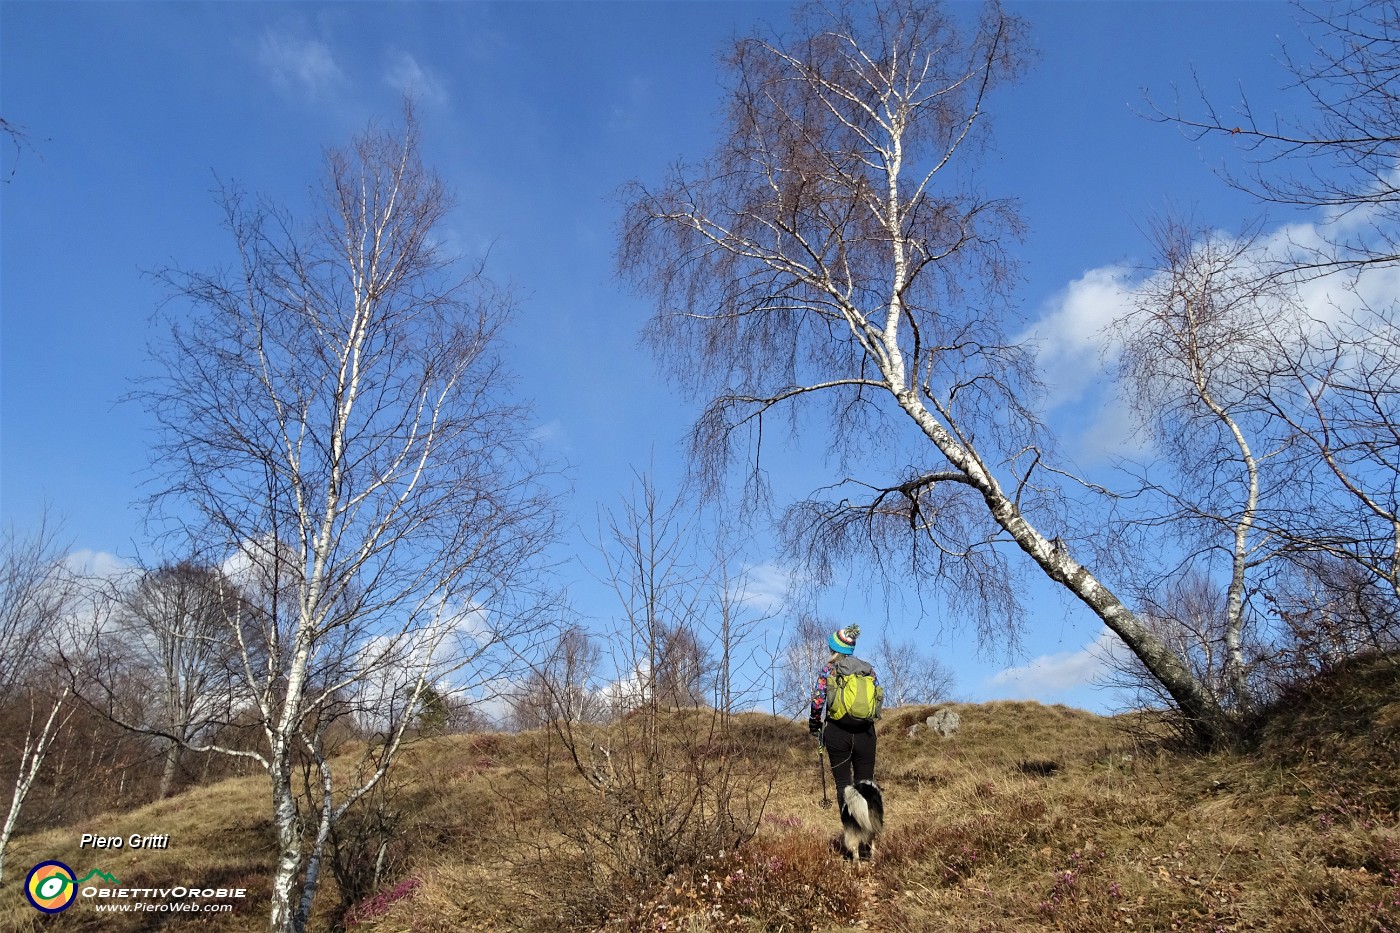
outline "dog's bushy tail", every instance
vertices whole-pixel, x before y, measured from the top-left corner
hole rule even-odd
[[[854,785],[865,804],[867,817],[862,825],[873,839],[883,831],[883,801],[881,791],[873,781],[861,781]]]
[[[848,785],[843,791],[845,814],[849,814],[850,822],[854,824],[851,828],[863,834],[872,834],[872,817],[866,796],[859,791],[855,785]]]
[[[880,790],[872,781],[862,781],[843,788],[841,813],[843,826],[843,841],[847,850],[852,853],[873,842],[883,829],[883,802]]]

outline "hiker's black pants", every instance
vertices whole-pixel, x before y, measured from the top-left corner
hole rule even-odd
[[[858,728],[852,729],[839,722],[827,721],[823,733],[823,743],[826,749],[837,791],[837,799],[841,801],[843,789],[854,781],[872,781],[874,776],[876,749],[876,735],[873,723],[862,723]]]

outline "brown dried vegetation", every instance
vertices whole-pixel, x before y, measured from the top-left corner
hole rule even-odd
[[[948,739],[923,730],[908,738],[908,720],[929,708],[892,711],[881,726],[880,776],[887,799],[888,830],[871,865],[844,864],[832,851],[835,811],[822,809],[815,758],[801,726],[753,713],[735,718],[732,741],[713,754],[743,754],[752,767],[773,774],[773,788],[751,839],[723,850],[702,852],[664,877],[625,878],[568,841],[556,804],[575,782],[575,820],[603,812],[596,790],[549,762],[557,749],[547,732],[445,736],[417,743],[403,761],[394,876],[346,913],[324,898],[312,927],[381,933],[472,930],[590,930],[982,931],[986,933],[1265,930],[1286,933],[1388,933],[1400,927],[1400,660],[1393,656],[1360,660],[1301,686],[1257,721],[1248,748],[1203,756],[1176,751],[1165,728],[1146,713],[1104,718],[1064,707],[1016,701],[956,706],[963,727]],[[131,886],[189,882],[244,885],[251,896],[235,913],[202,918],[201,929],[259,930],[275,852],[259,781],[244,778],[191,789],[166,801],[16,838],[12,856],[17,872],[44,858],[61,858],[80,871],[105,867]],[[172,833],[169,851],[102,854],[77,850],[78,834],[158,831]],[[100,914],[81,901],[63,919],[74,931],[162,929],[154,916]],[[0,928],[27,930],[47,925],[7,887]]]

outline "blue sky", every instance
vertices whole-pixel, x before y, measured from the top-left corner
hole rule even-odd
[[[221,179],[298,207],[318,177],[322,147],[343,144],[373,116],[393,120],[405,89],[417,95],[427,159],[458,192],[458,205],[445,233],[466,256],[489,254],[489,274],[519,290],[520,309],[509,339],[520,394],[531,400],[550,454],[569,464],[569,538],[560,554],[584,552],[599,512],[628,490],[634,468],[652,468],[663,488],[674,489],[684,471],[680,445],[698,407],[664,379],[637,337],[650,309],[613,274],[618,187],[632,179],[655,181],[674,159],[703,156],[713,142],[722,102],[718,56],[728,38],[789,15],[784,4],[727,2],[303,3],[67,3],[6,1],[0,7],[0,115],[29,132],[29,145],[4,151],[0,220],[0,514],[20,529],[32,527],[47,504],[73,547],[99,561],[129,559],[146,548],[139,507],[153,427],[139,406],[118,401],[148,368],[144,352],[163,293],[148,272],[168,264],[207,269],[230,258],[212,191]],[[1191,101],[1193,73],[1227,105],[1243,85],[1258,108],[1271,109],[1288,77],[1278,65],[1279,38],[1297,35],[1292,8],[1279,2],[1033,2],[1010,5],[1029,21],[1038,60],[1022,83],[991,101],[995,145],[980,179],[986,192],[1019,198],[1028,227],[1019,300],[1030,326],[1046,327],[1053,422],[1081,464],[1101,461],[1113,429],[1084,372],[1094,369],[1092,329],[1111,310],[1114,285],[1147,256],[1145,226],[1170,209],[1232,230],[1261,212],[1209,168],[1221,156],[1142,116],[1145,92],[1168,104],[1177,85]],[[939,609],[842,586],[824,604],[830,616],[917,640],[956,670],[960,698],[1028,698],[1107,710],[1117,698],[1085,687],[1097,668],[1085,651],[1102,629],[1086,612],[1033,584],[1034,629],[1019,656],[978,652],[969,635],[940,628]],[[775,479],[779,501],[806,494],[832,472],[796,451]],[[608,602],[585,567],[564,565],[580,610],[598,617]],[[781,577],[761,537],[752,556],[757,578],[775,589]]]

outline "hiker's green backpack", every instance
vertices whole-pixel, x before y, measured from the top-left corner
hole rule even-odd
[[[850,721],[872,721],[879,718],[883,699],[883,689],[876,684],[874,670],[868,663],[853,656],[842,655],[834,660],[827,690],[827,720],[844,719]]]

